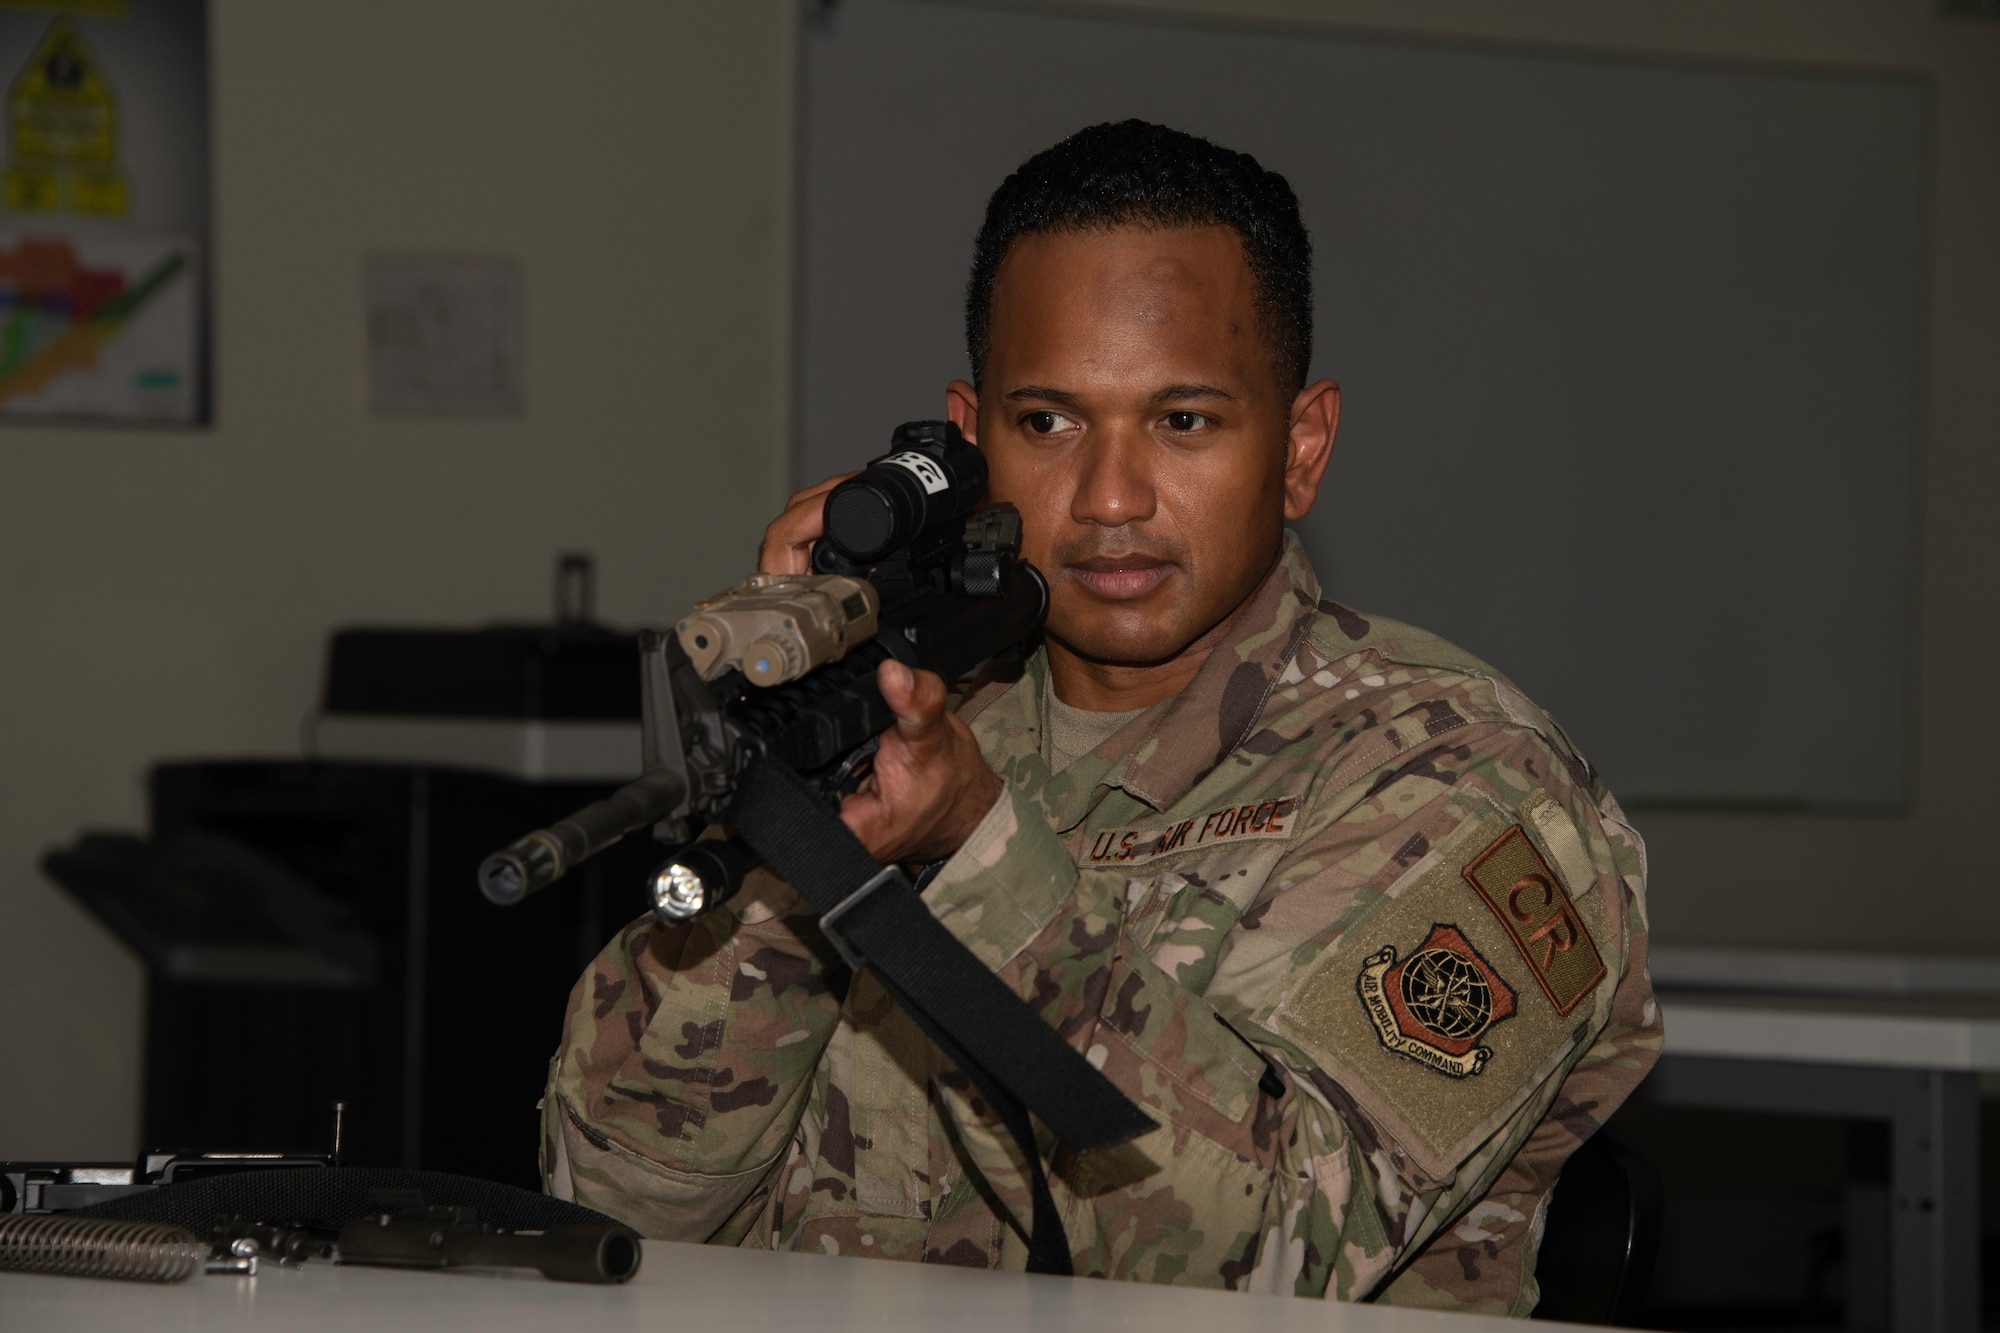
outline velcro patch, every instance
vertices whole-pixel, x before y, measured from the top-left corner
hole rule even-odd
[[[1577,1024],[1531,996],[1537,984],[1507,930],[1460,871],[1483,849],[1492,846],[1511,824],[1510,812],[1488,801],[1451,831],[1434,839],[1431,850],[1382,893],[1375,908],[1317,958],[1277,1006],[1273,1025],[1333,1079],[1377,1124],[1408,1151],[1416,1167],[1435,1179],[1447,1179],[1470,1152],[1508,1121],[1575,1049]]]
[[[1288,838],[1292,834],[1302,797],[1292,796],[1265,800],[1236,807],[1227,807],[1183,820],[1164,828],[1111,830],[1091,834],[1091,844],[1079,865],[1137,865],[1162,856],[1238,841]]]
[[[1565,1015],[1605,977],[1607,967],[1566,890],[1519,824],[1514,824],[1462,869],[1463,875],[1502,924],[1558,1013]]]

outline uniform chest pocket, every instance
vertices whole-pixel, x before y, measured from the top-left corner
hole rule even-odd
[[[1265,1066],[1259,1054],[1217,1018],[1210,1006],[1140,952],[1115,971],[1097,1029],[1099,1040],[1087,1053],[1121,1088],[1141,1090],[1141,1103],[1166,1112],[1175,1123],[1213,1136],[1219,1127],[1206,1121],[1214,1114],[1232,1125],[1240,1123],[1254,1105]],[[1129,1060],[1144,1067],[1125,1073],[1111,1067]]]
[[[1266,877],[1269,866],[1235,864],[1218,867],[1212,864],[1188,865],[1159,875],[1129,920],[1135,946],[1180,987],[1205,995],[1250,900]]]
[[[820,1150],[820,1168],[851,1176],[855,1211],[875,1216],[914,1218],[923,1216],[933,1188],[921,1171],[929,1162],[929,1044],[921,1030],[865,970],[855,976],[843,1019],[827,1049],[829,1080],[826,1123]]]

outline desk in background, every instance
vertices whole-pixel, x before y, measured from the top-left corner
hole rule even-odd
[[[1667,1052],[1638,1095],[1654,1104],[1881,1121],[1889,1125],[1890,1157],[1887,1190],[1849,1189],[1850,1270],[1860,1279],[1850,1290],[1850,1326],[1874,1324],[1882,1313],[1897,1333],[1972,1333],[1980,1316],[1979,1078],[2000,1071],[2000,960],[1661,947],[1651,969],[1666,1020]],[[1887,1265],[1868,1267],[1870,1233],[1887,1241]]]

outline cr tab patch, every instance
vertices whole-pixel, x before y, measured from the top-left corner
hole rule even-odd
[[[1434,924],[1420,947],[1399,961],[1394,943],[1365,958],[1355,987],[1384,1047],[1457,1079],[1478,1074],[1493,1054],[1490,1048],[1476,1043],[1491,1025],[1513,1016],[1515,993],[1454,925]]]
[[[1463,868],[1462,874],[1498,918],[1558,1013],[1566,1015],[1606,975],[1606,968],[1599,951],[1565,889],[1519,824],[1513,825]]]

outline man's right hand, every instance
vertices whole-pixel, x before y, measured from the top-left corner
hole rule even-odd
[[[758,572],[765,574],[811,574],[811,546],[823,533],[823,510],[826,493],[856,473],[850,472],[832,477],[793,495],[783,513],[767,527],[759,552]]]

